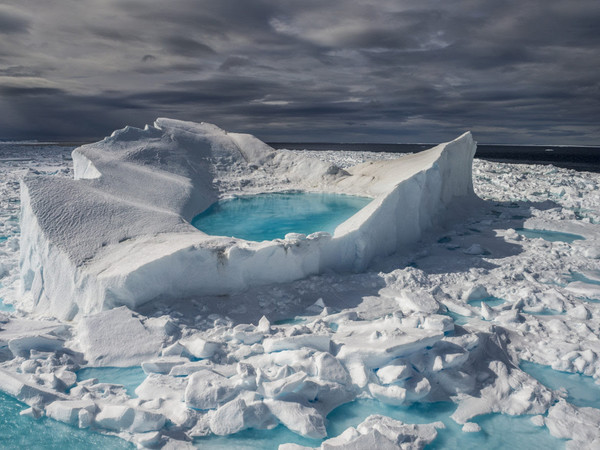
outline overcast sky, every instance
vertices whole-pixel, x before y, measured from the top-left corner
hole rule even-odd
[[[125,125],[142,126],[161,116],[187,120],[212,122],[227,130],[252,133],[266,141],[389,142],[441,142],[470,129],[481,143],[570,144],[600,145],[600,0],[587,0],[171,0],[0,0],[0,139],[73,139],[100,138]]]

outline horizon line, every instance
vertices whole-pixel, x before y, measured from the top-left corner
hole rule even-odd
[[[269,145],[280,145],[284,144],[299,145],[411,145],[434,146],[444,142],[339,142],[317,141],[262,141]],[[102,141],[105,137],[98,139],[77,139],[55,140],[26,140],[4,139],[0,138],[0,144],[23,144],[36,145],[79,144],[84,145]],[[476,142],[477,145],[514,147],[568,147],[591,148],[600,148],[600,142],[598,145],[580,144],[522,144],[494,143]]]

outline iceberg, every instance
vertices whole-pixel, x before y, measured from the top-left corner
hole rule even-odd
[[[252,135],[226,132],[214,125],[161,118],[143,129],[127,127],[96,143],[82,146],[73,150],[74,180],[47,176],[28,176],[21,181],[21,247],[20,272],[23,309],[68,320],[124,305],[133,310],[150,301],[235,293],[252,286],[292,281],[325,271],[362,272],[374,259],[411,248],[424,234],[468,210],[477,199],[473,190],[471,168],[476,145],[470,133],[426,151],[390,161],[372,161],[344,169],[316,158],[284,150],[276,151]],[[191,219],[217,201],[228,196],[286,191],[322,192],[366,196],[374,200],[336,228],[333,234],[319,232],[306,236],[295,234],[271,241],[255,242],[231,237],[207,235],[190,225]]]

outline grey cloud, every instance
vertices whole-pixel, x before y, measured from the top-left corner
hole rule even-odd
[[[86,32],[104,40],[120,42],[127,42],[129,43],[137,41],[142,41],[142,38],[136,30],[119,29],[117,24],[107,24],[103,25],[93,25],[86,27]]]
[[[250,60],[245,57],[233,56],[228,58],[219,66],[219,70],[227,71],[233,68],[247,66],[252,64]]]
[[[28,31],[30,24],[30,20],[25,13],[16,10],[6,5],[0,5],[0,34],[4,34],[23,33]]]
[[[0,76],[15,77],[38,77],[42,75],[43,71],[39,69],[22,66],[11,66],[6,68],[0,68]]]
[[[65,93],[61,89],[49,87],[31,86],[33,87],[19,86],[0,86],[0,95],[7,97],[33,97],[53,95],[61,94]]]
[[[171,36],[164,39],[163,43],[167,51],[177,55],[192,57],[198,57],[215,54],[215,51],[210,47],[196,40],[189,38],[178,36]]]

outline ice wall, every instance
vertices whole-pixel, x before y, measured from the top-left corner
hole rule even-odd
[[[25,294],[22,307],[67,319],[122,305],[134,308],[150,300],[231,293],[255,285],[290,281],[328,270],[363,271],[374,258],[413,246],[424,232],[438,226],[469,206],[474,198],[470,168],[476,147],[470,133],[421,153],[389,161],[370,162],[344,170],[316,159],[286,151],[276,151],[252,136],[226,132],[213,125],[158,119],[153,126],[142,129],[127,127],[100,142],[77,148],[73,153],[75,180],[44,176],[26,177],[22,183],[21,279]],[[228,237],[208,236],[190,225],[188,221],[221,197],[292,189],[342,193],[374,197],[372,202],[337,228],[333,236],[323,233],[258,243]]]

